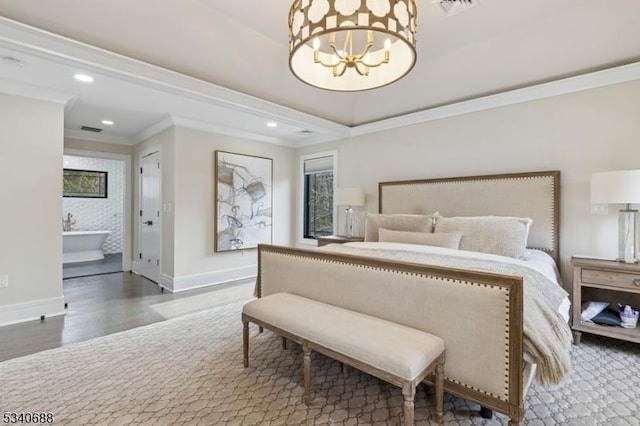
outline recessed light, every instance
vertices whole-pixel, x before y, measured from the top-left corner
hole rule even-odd
[[[274,128],[276,128],[278,125],[278,123],[276,122],[267,122],[267,127]]]
[[[101,123],[105,125],[111,126],[114,125],[114,122],[110,120],[102,120]]]
[[[79,81],[86,83],[90,83],[94,81],[93,77],[89,76],[90,75],[82,74],[79,73],[74,75],[74,78]]]

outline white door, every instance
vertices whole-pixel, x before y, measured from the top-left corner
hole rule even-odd
[[[140,220],[140,251],[139,255],[140,267],[140,274],[145,277],[159,284],[160,276],[161,225],[160,219],[161,201],[160,196],[161,180],[159,154],[160,153],[156,152],[143,157],[140,171],[141,175],[141,184],[140,203],[141,209],[139,214]]]

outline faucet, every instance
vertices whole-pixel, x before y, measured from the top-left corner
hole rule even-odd
[[[63,216],[62,222],[63,232],[67,232],[71,231],[71,226],[75,224],[76,222],[73,218],[72,214],[67,212],[67,216],[65,220]]]

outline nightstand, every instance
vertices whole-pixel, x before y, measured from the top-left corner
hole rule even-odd
[[[318,247],[333,243],[340,244],[351,242],[363,242],[365,237],[355,237],[357,236],[352,237],[332,235],[328,236],[317,237]]]
[[[573,328],[575,344],[579,344],[582,332],[605,336],[633,342],[640,343],[640,327],[631,329],[614,326],[607,326],[591,324],[582,324],[580,320],[581,308],[582,303],[588,301],[602,301],[609,302],[611,308],[615,309],[617,303],[628,304],[637,308],[640,307],[640,264],[625,263],[609,260],[581,257],[572,257],[573,269]]]

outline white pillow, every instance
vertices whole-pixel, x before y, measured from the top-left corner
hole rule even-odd
[[[366,219],[364,242],[374,242],[378,241],[378,229],[383,228],[392,230],[430,233],[433,232],[434,215],[419,215],[397,214],[390,215],[384,214],[376,214],[368,213]]]
[[[525,258],[527,253],[527,239],[532,220],[527,218],[493,216],[471,217],[454,217],[448,218],[439,216],[436,220],[434,232],[439,233],[462,232],[462,237],[459,249],[487,253],[516,258]]]
[[[379,228],[379,242],[392,242],[425,245],[458,249],[463,234],[461,232],[443,233],[427,233],[419,232],[399,231],[391,230],[383,228]]]

